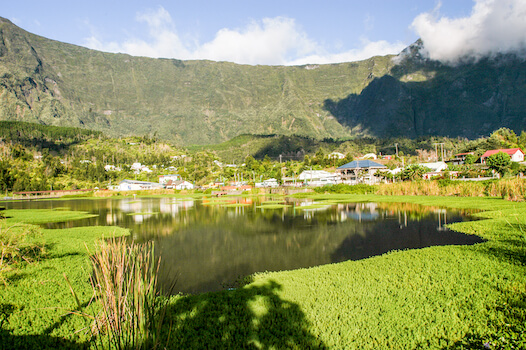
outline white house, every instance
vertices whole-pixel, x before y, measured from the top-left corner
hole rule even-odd
[[[264,180],[263,182],[255,183],[255,187],[261,188],[268,187],[275,188],[273,187],[278,187],[279,185],[276,179],[272,178],[270,179]]]
[[[174,188],[172,189],[179,190],[185,190],[194,189],[195,186],[191,183],[185,180],[180,180],[176,181],[169,181],[166,186],[167,189]]]
[[[345,157],[345,155],[339,152],[333,152],[328,155],[329,160],[330,159],[344,159]]]
[[[151,173],[152,171],[152,170],[138,162],[134,162],[130,168],[134,173],[139,174],[137,173],[144,172]]]
[[[418,165],[431,169],[431,172],[435,172],[437,173],[446,170],[448,166],[447,165],[446,163],[442,161],[437,161],[439,162],[420,163]]]
[[[181,176],[178,174],[171,174],[167,175],[160,175],[159,178],[159,183],[165,185],[169,182],[167,181],[171,181],[173,182],[181,180]]]
[[[310,186],[321,186],[333,184],[337,184],[340,177],[336,174],[321,170],[306,170],[299,175],[298,180],[303,182]]]
[[[161,184],[157,183],[144,181],[132,180],[125,179],[120,182],[118,186],[115,187],[115,190],[122,191],[139,190],[143,190],[162,189],[163,187]]]
[[[374,162],[370,160],[356,160],[340,166],[335,170],[340,176],[343,183],[350,184],[356,184],[360,183],[373,184],[381,181],[381,179],[373,175],[378,171],[383,171],[388,169],[385,165]]]
[[[523,162],[524,160],[524,152],[519,148],[515,148],[511,149],[504,149],[490,150],[485,152],[481,157],[481,163],[485,164],[486,163],[486,159],[491,156],[500,152],[506,153],[507,154],[511,157],[511,161],[516,162]]]
[[[372,159],[376,160],[377,159],[377,155],[373,153],[368,153],[366,154],[361,158],[365,160],[368,159]]]
[[[423,179],[428,180],[436,176],[441,176],[443,171],[445,171],[448,167],[446,163],[442,161],[437,161],[439,162],[420,163],[417,165],[422,166],[431,169],[423,175]]]

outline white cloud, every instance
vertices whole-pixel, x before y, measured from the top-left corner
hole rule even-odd
[[[362,47],[358,49],[353,49],[345,52],[337,53],[327,53],[315,54],[300,58],[288,63],[292,65],[315,64],[313,63],[323,64],[345,62],[350,62],[362,60],[370,58],[374,56],[380,56],[392,54],[396,54],[402,51],[407,45],[400,42],[392,43],[385,41],[378,41],[372,42],[366,39],[362,39]]]
[[[86,40],[86,46],[92,49],[111,52],[119,52],[137,56],[144,56],[157,58],[161,57],[166,58],[181,58],[183,59],[190,58],[191,54],[181,40],[175,29],[175,26],[169,13],[164,8],[160,7],[157,11],[153,11],[142,13],[137,15],[137,21],[146,23],[148,28],[148,33],[151,40],[147,41],[137,38],[130,38],[121,43],[113,42],[101,42],[97,37],[93,35]]]
[[[469,58],[479,59],[484,56],[489,56],[499,53],[507,53],[517,51],[524,51],[526,47],[526,0],[475,0],[475,4],[469,17],[453,19],[437,16],[439,9],[435,9],[434,13],[423,13],[416,17],[412,23],[412,27],[424,42],[424,52],[429,58],[449,63],[455,63],[462,59]]]
[[[207,59],[217,61],[228,61],[242,64],[289,65],[312,63],[330,63],[361,60],[377,55],[394,54],[399,52],[406,46],[398,42],[393,44],[383,41],[371,42],[363,38],[361,48],[341,53],[330,53],[309,37],[293,19],[284,17],[266,18],[259,21],[252,21],[245,28],[235,29],[224,28],[218,31],[211,41],[199,44],[196,40],[182,40],[169,13],[164,8],[160,7],[155,11],[138,14],[136,20],[145,23],[148,29],[148,40],[136,38],[130,38],[121,43],[113,42],[102,42],[95,34],[85,40],[85,45],[90,48],[103,51],[128,53],[132,55],[141,56],[186,59]]]
[[[310,53],[315,49],[316,44],[311,40],[298,27],[293,19],[281,17],[275,18],[264,18],[261,23],[253,21],[246,29],[242,30],[221,29],[212,41],[204,44],[200,47],[194,53],[197,57],[251,64],[285,64],[293,57]]]

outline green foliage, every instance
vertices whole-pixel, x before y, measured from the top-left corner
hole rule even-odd
[[[401,173],[401,179],[404,180],[409,180],[413,181],[422,179],[424,174],[428,171],[428,169],[420,165],[414,164],[406,167]]]
[[[32,263],[23,261],[5,274],[7,285],[0,285],[0,342],[2,348],[10,349],[21,348],[84,348],[88,346],[89,332],[84,331],[88,325],[83,318],[72,315],[70,311],[78,312],[77,305],[64,279],[64,273],[74,287],[81,304],[86,306],[92,297],[92,292],[88,282],[90,277],[88,252],[86,247],[92,250],[96,239],[126,234],[126,230],[115,227],[99,227],[95,230],[91,227],[56,230],[42,229],[36,226],[30,226],[29,229],[35,231],[37,247],[45,247],[45,254],[34,258]],[[9,217],[2,225],[3,229],[24,221],[38,222],[65,221],[71,219],[70,212],[58,210],[52,211],[40,211],[24,210],[10,211],[5,214]],[[87,217],[81,214],[76,213],[76,218]]]
[[[496,171],[502,176],[507,172],[511,165],[511,159],[509,155],[503,152],[499,152],[490,156],[486,159],[486,163],[489,167],[491,169]]]
[[[467,154],[465,160],[465,164],[470,165],[475,163],[477,159],[477,157],[476,156],[472,154]]]
[[[58,151],[85,140],[89,139],[102,137],[102,132],[86,129],[70,127],[57,127],[33,123],[17,121],[0,121],[0,138],[19,145],[17,149],[16,145],[12,150],[14,158],[21,158],[25,160],[29,160],[33,157],[19,146],[30,147],[37,147],[40,149],[48,149]]]

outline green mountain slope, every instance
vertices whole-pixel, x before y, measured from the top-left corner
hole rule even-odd
[[[487,58],[477,62],[465,63],[452,67],[443,65],[419,57],[420,42],[406,49],[399,64],[393,67],[388,75],[374,79],[360,94],[351,94],[343,99],[325,101],[326,109],[343,124],[360,131],[380,137],[393,137],[400,136],[417,137],[427,135],[435,135],[472,138],[489,135],[493,131],[501,127],[506,127],[519,132],[526,128],[526,60],[516,55],[502,55],[491,59]]]
[[[84,127],[102,131],[110,136],[151,135],[183,145],[218,143],[243,134],[266,135],[295,135],[317,139],[331,138],[338,139],[359,136],[410,136],[431,135],[470,136],[485,135],[503,125],[519,131],[525,127],[524,62],[516,60],[511,63],[481,63],[451,68],[420,60],[412,52],[406,61],[398,65],[392,60],[393,56],[377,57],[358,62],[290,67],[276,66],[251,66],[222,62],[155,59],[100,52],[43,38],[22,30],[7,20],[0,18],[0,120],[16,120],[63,126]]]
[[[83,126],[103,131],[111,135],[150,134],[157,133],[158,137],[186,143],[206,143],[223,141],[240,134],[295,134],[318,138],[347,136],[349,132],[324,107],[323,100],[343,98],[350,93],[361,91],[373,78],[386,74],[392,65],[390,57],[376,57],[362,62],[333,65],[293,67],[267,66],[247,66],[221,62],[168,60],[104,53],[46,39],[26,32],[3,19],[0,23],[0,119],[15,119],[55,125]]]

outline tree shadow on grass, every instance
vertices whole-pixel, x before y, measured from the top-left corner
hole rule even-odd
[[[55,337],[47,335],[14,335],[7,331],[0,328],[0,350],[15,349],[88,349],[90,344],[84,343],[79,343],[64,339],[59,337]]]
[[[87,349],[90,344],[79,342],[75,342],[58,337],[45,334],[19,335],[14,335],[3,327],[8,321],[9,316],[18,310],[18,306],[11,304],[5,303],[0,305],[0,350],[9,349]]]
[[[282,288],[278,283],[271,281],[263,285],[251,285],[238,289],[177,298],[167,307],[165,324],[168,329],[164,329],[162,334],[161,347],[172,349],[283,349],[297,348],[302,349],[326,349],[325,344],[309,332],[309,323],[298,305],[282,299],[277,292]]]

